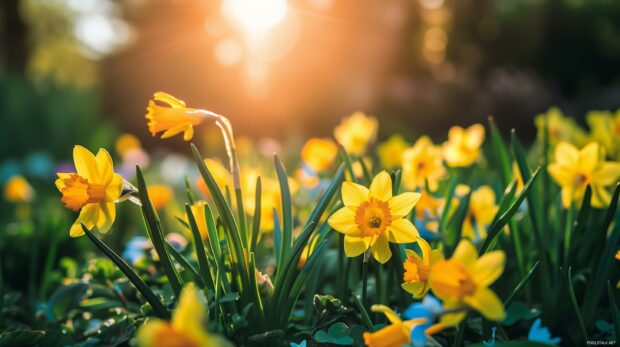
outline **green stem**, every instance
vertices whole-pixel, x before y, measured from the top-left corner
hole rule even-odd
[[[339,297],[343,300],[345,293],[345,287],[346,287],[344,267],[345,266],[344,261],[344,235],[338,232],[338,239],[339,243],[338,248],[338,273],[341,275],[338,278]]]
[[[364,254],[364,257],[362,267],[362,304],[366,306],[367,291],[368,269],[369,256],[368,251]]]
[[[568,208],[566,212],[566,216],[564,234],[564,244],[563,259],[564,259],[563,263],[565,267],[568,267],[570,251],[571,244],[572,230],[573,222],[572,224],[573,212],[573,205],[571,204]]]

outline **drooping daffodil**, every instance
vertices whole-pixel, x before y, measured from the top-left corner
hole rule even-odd
[[[395,196],[392,195],[392,181],[388,172],[382,171],[373,180],[369,188],[352,182],[343,182],[342,187],[342,201],[345,206],[338,210],[329,218],[328,222],[331,227],[344,235],[344,244],[345,254],[349,257],[355,257],[365,252],[369,249],[376,260],[383,264],[387,262],[391,256],[389,242],[398,243],[407,243],[414,242],[419,235],[418,230],[406,217],[421,198],[421,193],[406,192]]]
[[[104,233],[108,231],[113,223],[116,215],[115,204],[121,194],[123,182],[122,177],[114,172],[113,162],[108,152],[104,149],[100,149],[96,156],[84,147],[76,145],[73,150],[73,154],[76,173],[58,173],[58,178],[55,182],[57,188],[62,194],[61,200],[67,208],[80,213],[77,219],[70,229],[70,237],[78,237],[84,235],[81,223],[91,230],[96,226],[99,232]]]
[[[161,138],[166,139],[183,132],[183,137],[185,141],[191,140],[194,133],[194,126],[199,125],[208,118],[205,114],[196,109],[186,107],[185,102],[176,98],[173,96],[164,92],[156,92],[152,100],[150,100],[147,109],[147,113],[145,117],[148,121],[148,128],[153,137],[162,132]]]

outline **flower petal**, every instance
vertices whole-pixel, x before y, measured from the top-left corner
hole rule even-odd
[[[485,254],[477,260],[471,273],[475,283],[479,286],[487,286],[494,282],[504,271],[506,257],[504,251],[493,251]]]
[[[369,197],[371,197],[381,201],[389,201],[392,196],[392,181],[390,175],[385,171],[383,171],[374,177],[369,189]]]
[[[406,192],[393,197],[388,201],[389,203],[390,213],[394,216],[402,217],[407,216],[410,212],[420,200],[423,194],[411,192]]]
[[[115,219],[116,214],[115,207],[115,202],[109,203],[102,203],[97,205],[99,210],[96,227],[100,233],[107,233],[112,225]]]
[[[469,240],[461,240],[459,243],[452,256],[452,258],[460,263],[465,269],[469,270],[473,268],[477,259],[477,250]]]
[[[395,220],[394,220],[388,228],[387,231],[389,242],[398,243],[409,243],[414,242],[419,235],[417,228],[407,219],[400,218]]]
[[[368,249],[370,238],[357,237],[349,236],[345,235],[344,240],[344,247],[345,253],[347,257],[354,257],[358,256],[363,253]]]
[[[598,143],[592,142],[587,145],[579,151],[578,158],[578,164],[580,168],[580,171],[588,173],[594,172],[599,163],[599,157],[600,151]]]
[[[617,183],[620,177],[620,162],[603,162],[600,166],[598,170],[594,173],[592,181],[603,186],[608,186]]]
[[[468,296],[464,298],[464,301],[471,307],[477,310],[487,319],[495,321],[501,321],[505,316],[505,309],[499,297],[491,290],[485,287],[478,287],[473,296]]]
[[[167,104],[171,107],[174,108],[184,108],[185,106],[185,102],[167,93],[163,92],[158,92],[154,93],[154,100],[166,103]]]
[[[88,204],[82,208],[78,217],[70,229],[70,237],[77,237],[81,236],[85,234],[81,226],[82,222],[88,229],[92,229],[96,224],[98,219],[99,213],[99,209],[96,204]]]
[[[390,259],[392,254],[389,245],[388,239],[385,236],[381,235],[376,239],[376,241],[371,247],[372,255],[379,263],[384,264]]]
[[[398,324],[402,323],[401,319],[398,316],[393,310],[388,307],[384,305],[372,305],[371,307],[371,311],[376,312],[383,313],[390,322],[392,324]]]
[[[74,163],[78,174],[90,182],[99,182],[99,176],[97,168],[97,162],[94,155],[87,149],[83,146],[75,145],[73,151]]]
[[[113,163],[112,159],[109,153],[105,149],[101,148],[98,152],[95,159],[96,159],[97,169],[99,176],[99,180],[100,179],[99,183],[105,185],[109,184],[112,180],[114,172]]]
[[[360,236],[360,231],[355,221],[355,214],[352,209],[347,207],[343,207],[331,215],[328,220],[328,224],[335,230],[339,232],[347,235],[356,236]]]
[[[567,142],[562,141],[557,144],[555,151],[555,159],[558,164],[565,167],[572,167],[578,164],[579,156],[579,152],[577,148],[571,144]]]
[[[342,200],[345,206],[355,207],[359,206],[361,202],[368,200],[369,194],[368,188],[353,182],[343,182],[341,190],[342,190]]]
[[[570,170],[565,167],[560,165],[557,163],[552,163],[548,165],[547,169],[550,175],[557,183],[559,185],[563,187],[572,185],[574,180],[575,175],[574,171]]]

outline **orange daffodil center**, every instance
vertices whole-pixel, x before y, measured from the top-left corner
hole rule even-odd
[[[67,208],[80,212],[79,216],[70,229],[70,236],[75,237],[83,235],[82,224],[91,229],[96,226],[100,232],[107,232],[115,220],[115,203],[120,197],[122,186],[122,177],[114,172],[112,160],[108,152],[101,148],[96,156],[85,148],[81,146],[74,146],[73,156],[77,173],[58,173],[58,178],[55,183],[62,195],[61,200]]]
[[[419,234],[417,229],[406,217],[421,198],[421,194],[409,192],[392,197],[392,184],[390,176],[387,172],[383,171],[374,178],[369,188],[350,182],[344,182],[342,186],[342,200],[345,206],[336,212],[329,218],[328,222],[333,229],[345,235],[344,240],[345,253],[349,257],[355,257],[370,249],[374,258],[381,263],[387,262],[392,257],[388,242],[399,243],[406,243],[415,242]]]
[[[193,127],[202,123],[207,118],[199,110],[186,107],[185,102],[163,92],[158,92],[154,94],[154,99],[149,101],[147,108],[147,113],[145,117],[148,121],[148,128],[153,137],[158,133],[163,132],[161,139],[168,138],[183,132],[185,141],[191,140],[194,133]],[[157,104],[158,102],[164,105]]]

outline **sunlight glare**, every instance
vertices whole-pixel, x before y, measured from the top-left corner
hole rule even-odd
[[[264,0],[260,1],[252,0],[225,0],[222,6],[222,10],[229,18],[238,23],[249,33],[257,33],[265,31],[273,27],[281,22],[286,14],[287,10],[287,5],[285,0]]]

